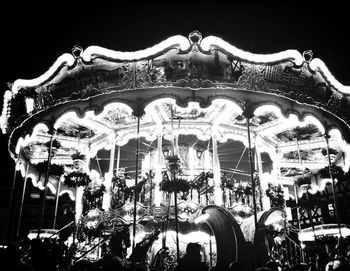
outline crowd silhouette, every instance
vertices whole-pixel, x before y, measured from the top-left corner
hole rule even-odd
[[[158,229],[152,234],[138,243],[136,245],[131,256],[127,257],[126,252],[126,248],[130,247],[130,239],[126,238],[129,232],[124,229],[113,233],[109,238],[105,253],[101,258],[95,261],[88,260],[83,258],[76,261],[74,259],[74,248],[65,246],[59,239],[24,239],[20,244],[10,243],[5,247],[0,250],[0,259],[1,265],[0,270],[5,271],[78,271],[86,270],[87,271],[156,271],[160,270],[183,271],[222,271],[215,266],[210,267],[204,262],[201,252],[203,247],[198,243],[188,243],[184,256],[173,266],[169,266],[153,264],[148,263],[146,259],[151,247],[153,243],[157,239],[160,232]],[[234,261],[229,264],[223,271],[261,271],[265,270],[269,271],[341,271],[350,270],[350,257],[349,246],[337,247],[332,251],[327,253],[323,250],[316,250],[309,254],[305,263],[291,265],[286,262],[283,263],[272,260],[261,266],[252,267],[242,263]]]

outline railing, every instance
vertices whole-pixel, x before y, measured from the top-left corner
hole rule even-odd
[[[292,265],[298,264],[304,262],[304,257],[302,249],[299,244],[296,243],[293,239],[286,235],[285,244],[285,246],[283,252],[284,259],[288,260],[288,262]]]
[[[60,232],[68,227],[73,224],[74,224],[75,221],[72,221],[70,222],[64,226],[55,233],[54,233],[47,238],[51,239],[55,236],[59,234]]]
[[[48,237],[46,238],[50,239],[54,238],[56,236],[63,230],[75,223],[75,221],[71,221],[60,229],[58,230],[54,233],[53,233]],[[30,252],[30,251],[31,250],[27,249],[23,251],[20,259],[22,263],[23,262],[27,262]]]
[[[94,245],[88,250],[78,257],[77,256],[74,260],[74,263],[82,259],[92,251],[99,246],[100,246],[106,242],[110,237],[111,236],[108,236],[104,238],[100,241]]]

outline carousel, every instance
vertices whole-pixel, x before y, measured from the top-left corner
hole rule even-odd
[[[103,246],[116,229],[123,227],[129,228],[132,241],[125,254],[130,255],[140,241],[160,230],[159,238],[153,241],[146,259],[152,264],[161,250],[167,255],[167,269],[182,255],[188,242],[198,242],[203,246],[203,258],[208,264],[226,267],[230,262],[241,259],[249,263],[245,252],[252,246],[266,246],[264,253],[270,257],[274,242],[266,242],[266,236],[284,236],[288,233],[291,214],[285,204],[286,199],[295,197],[302,189],[301,179],[309,179],[308,187],[316,190],[337,181],[332,168],[338,167],[347,172],[350,165],[350,89],[338,82],[320,59],[314,58],[312,51],[288,50],[267,55],[260,55],[241,50],[215,36],[202,37],[200,32],[194,31],[187,36],[173,36],[150,48],[134,52],[122,52],[94,46],[85,49],[74,45],[72,52],[61,55],[45,73],[32,80],[16,80],[4,94],[4,103],[0,123],[2,132],[9,135],[8,149],[24,182],[21,206],[29,183],[34,190],[38,191],[41,209],[35,226],[28,230],[38,236],[46,232],[56,236],[65,225],[58,225],[58,217],[63,208],[63,197],[74,213],[74,231],[65,242],[75,245],[76,259],[86,258],[97,261],[103,253]],[[26,232],[21,219],[22,208],[16,233]],[[54,212],[45,212],[50,202]],[[335,203],[335,213],[338,224],[337,207]]]

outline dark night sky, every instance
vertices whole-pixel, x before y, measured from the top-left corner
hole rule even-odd
[[[70,53],[73,45],[79,45],[85,48],[91,45],[97,45],[110,49],[121,51],[134,51],[144,49],[156,44],[173,35],[187,36],[192,30],[198,30],[205,36],[214,35],[241,49],[257,53],[268,54],[294,48],[300,52],[311,49],[316,57],[324,61],[337,80],[346,85],[350,85],[350,75],[347,65],[350,61],[349,22],[350,14],[345,6],[345,1],[341,4],[331,1],[327,4],[323,1],[308,1],[308,5],[300,1],[242,1],[246,4],[239,4],[234,1],[225,3],[218,1],[189,3],[185,1],[145,1],[141,2],[127,1],[122,5],[100,1],[73,4],[60,1],[48,1],[44,4],[22,4],[12,0],[10,4],[0,4],[1,57],[2,69],[0,80],[0,102],[2,110],[2,97],[7,88],[7,82],[12,82],[18,79],[30,79],[38,77],[46,71],[62,53]],[[0,133],[0,173],[2,177],[0,186],[6,185],[12,177],[14,163],[9,157],[7,150],[7,136]]]

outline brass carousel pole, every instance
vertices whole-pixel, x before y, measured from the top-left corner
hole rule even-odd
[[[57,189],[55,197],[55,210],[54,214],[53,229],[57,228],[56,227],[57,215],[58,211],[59,195],[60,187],[61,183],[59,178],[57,181],[56,191]]]
[[[248,151],[249,155],[250,171],[250,175],[252,183],[252,191],[254,216],[255,230],[256,232],[258,228],[257,211],[255,194],[255,187],[254,172],[254,168],[253,161],[251,144],[250,127],[250,118],[246,117],[247,122],[247,126],[248,140]]]
[[[48,153],[47,167],[46,172],[44,184],[44,189],[42,202],[38,229],[37,238],[40,238],[41,229],[42,229],[45,211],[46,203],[46,199],[48,192],[47,183],[48,185],[49,179],[50,166],[52,155],[52,150],[53,140],[55,133],[55,129],[52,133],[49,146]]]
[[[117,161],[116,170],[116,174],[117,176],[119,172],[120,162],[120,147],[118,144],[117,157]]]
[[[298,224],[299,231],[301,231],[302,230],[300,222],[299,204],[299,202],[297,190],[296,183],[294,183],[294,187],[296,204],[296,208]],[[296,141],[298,157],[300,165],[302,165],[302,161],[300,151],[299,142],[298,137],[296,137]],[[301,250],[302,257],[302,261],[304,264],[306,260],[305,258],[305,254],[303,250]],[[312,227],[315,238],[315,242],[316,241],[316,237],[314,227],[312,222]],[[307,199],[308,201],[308,190],[306,193]],[[302,175],[304,178],[304,173],[302,169]],[[308,217],[309,215],[309,210],[308,212]],[[308,208],[307,209],[308,211]]]
[[[299,205],[297,189],[297,185],[294,181],[294,186],[293,184],[295,196],[296,208],[297,219],[298,227],[299,231],[301,231],[300,216],[299,209]],[[303,250],[301,248],[302,263],[305,263],[305,255]]]
[[[153,186],[152,173],[151,153],[150,151],[149,154],[149,175],[150,191],[149,201],[150,203],[150,209],[152,206],[153,195],[152,197],[153,190]]]
[[[177,261],[181,260],[180,259],[179,238],[178,233],[179,232],[178,225],[178,214],[177,197],[177,193],[178,192],[174,191],[174,201],[175,223],[176,239],[176,243]],[[172,154],[174,157],[177,153],[175,146],[175,140],[173,130],[174,132],[173,124],[173,120],[174,118],[173,113],[173,109],[171,106],[171,121],[172,139]],[[175,170],[172,174],[171,178],[174,179],[171,181],[176,181],[176,175]],[[179,118],[178,129],[180,126],[180,120]]]
[[[136,226],[136,222],[137,206],[137,195],[138,175],[139,159],[140,139],[140,116],[138,116],[137,119],[137,143],[136,150],[135,173],[135,177],[134,196],[134,203],[133,222],[133,239],[132,248],[134,252],[135,246]]]
[[[213,260],[212,253],[213,253],[212,248],[212,242],[211,238],[212,234],[212,230],[210,228],[209,239],[209,257],[210,269],[213,265],[213,261],[211,260]],[[205,193],[206,197],[206,205],[207,207],[209,203],[208,192],[208,178],[206,178],[206,189]]]
[[[334,211],[337,224],[339,233],[339,243],[342,238],[340,221],[339,219],[337,201],[337,196],[335,192],[335,183],[331,167],[332,167],[332,164],[329,151],[329,139],[330,137],[327,130],[325,135],[325,139],[326,141],[328,162],[329,172],[330,177],[332,180],[332,186],[334,205]]]
[[[20,160],[20,154],[19,152],[18,156],[15,166],[13,178],[8,204],[8,208],[7,225],[7,239],[8,243],[12,240],[12,236],[11,231],[12,233],[11,226],[11,218],[12,206],[13,196],[15,188],[17,173],[17,165],[19,164]]]
[[[26,188],[27,183],[27,179],[29,167],[29,160],[28,162],[24,179],[24,183],[23,185],[21,201],[19,213],[19,217],[18,219],[16,235],[18,241],[19,236],[21,220],[22,218],[22,214],[24,203]]]
[[[306,209],[310,222],[313,232],[315,240],[316,243],[316,236],[315,231],[314,224],[311,211],[309,207],[309,205],[307,205]],[[299,142],[298,137],[296,137],[296,141],[298,154],[298,157],[300,165],[302,167],[302,160],[300,150]],[[308,196],[309,185],[307,185],[306,190],[306,196],[307,204],[309,204],[309,194]],[[304,172],[302,168],[301,168],[302,171],[302,176],[304,179]]]

